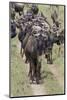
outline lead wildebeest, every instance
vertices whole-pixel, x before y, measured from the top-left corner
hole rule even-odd
[[[46,48],[51,49],[49,48],[51,47],[48,48],[48,43],[46,47],[46,44],[48,42],[48,38],[47,34],[43,34],[45,33],[41,30],[41,31],[35,34],[29,34],[31,35],[27,34],[26,36],[28,37],[25,37],[24,41],[23,39],[24,51],[25,55],[30,65],[29,74],[30,78],[32,81],[32,83],[35,79],[37,84],[38,84],[41,77],[41,64],[42,58],[41,57],[43,52],[45,51],[46,53]],[[52,59],[48,59],[48,61],[50,60]],[[50,47],[51,45],[52,44],[49,45]]]
[[[24,50],[25,54],[30,65],[29,75],[31,80],[32,80],[32,83],[35,79],[37,84],[39,83],[40,75],[41,64],[41,60],[39,60],[39,56],[38,45],[37,41],[35,37],[36,36],[31,35],[29,36],[28,34],[28,38],[26,42],[27,43],[24,43],[26,41],[24,41],[23,40],[23,44],[26,44]]]

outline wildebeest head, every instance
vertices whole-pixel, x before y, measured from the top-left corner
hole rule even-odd
[[[32,83],[34,79],[34,77],[35,77],[37,85],[39,83],[40,73],[41,61],[40,63],[41,60],[39,58],[39,52],[37,46],[38,45],[37,40],[32,34],[31,36],[29,36],[28,40],[24,49],[26,57],[28,58],[28,62],[30,63],[30,69],[32,71],[30,71]]]
[[[15,3],[14,7],[16,12],[18,12],[18,13],[22,11],[23,13],[24,5],[21,3]]]
[[[51,33],[50,38],[51,36],[51,40],[54,42],[52,43],[57,43],[55,44],[59,45],[63,43],[64,43],[64,29],[60,31],[58,30],[57,32]]]
[[[60,34],[56,37],[58,38],[59,45],[64,43],[65,38],[64,33],[65,35],[64,30],[63,28],[59,33]],[[58,44],[58,43],[57,42],[57,44]]]
[[[39,10],[37,5],[36,4],[32,4],[31,11],[34,13],[32,14],[37,14]]]
[[[47,33],[44,33],[41,29],[38,33],[34,34],[34,35],[37,40],[38,45],[37,43],[37,45],[39,54],[42,55],[42,51],[43,52],[45,48],[45,44],[48,39],[48,37]]]

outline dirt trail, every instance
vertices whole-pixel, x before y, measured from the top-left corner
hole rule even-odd
[[[46,90],[44,86],[42,85],[44,84],[30,84],[30,85],[32,89],[33,95],[46,95]],[[27,74],[29,71],[29,64],[26,64]],[[23,59],[25,60],[25,55]]]
[[[47,94],[46,91],[45,86],[44,88],[43,84],[37,84],[39,85],[35,84],[30,84],[33,94],[34,95],[46,95]],[[28,74],[29,70],[29,64],[25,64],[26,68],[26,71]],[[20,52],[20,42],[18,45],[18,52]],[[25,61],[25,57],[24,55],[22,59]]]
[[[40,85],[34,84],[31,85],[32,89],[34,95],[46,95],[46,91],[44,89],[43,85],[39,84]]]
[[[47,92],[46,88],[46,86],[45,88],[43,84],[36,85],[38,84],[30,84],[30,85],[32,89],[33,95],[46,95],[47,94],[46,90]],[[59,86],[61,86],[61,88],[64,87],[64,82],[63,82],[57,69],[55,64],[51,65],[48,66],[50,71],[52,72],[55,78],[58,82]],[[26,66],[26,71],[28,74],[29,70],[29,64],[25,64]],[[20,43],[18,46],[18,50],[20,53]],[[23,58],[24,62],[25,60],[25,55]]]
[[[64,87],[64,81],[62,81],[63,79],[62,80],[59,72],[57,68],[56,69],[56,65],[52,64],[54,65],[50,65],[48,66],[50,71],[52,72],[58,83],[60,87]]]

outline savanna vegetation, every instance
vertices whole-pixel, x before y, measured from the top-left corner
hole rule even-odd
[[[30,96],[35,94],[33,93],[31,85],[29,81],[28,72],[29,67],[28,64],[25,64],[25,59],[23,59],[20,55],[20,43],[17,36],[15,38],[11,39],[10,40],[10,45],[11,59],[10,64],[11,62],[11,69],[10,67],[11,71],[10,73],[11,77],[10,75],[11,79],[10,77],[11,81],[11,97],[16,96]],[[62,48],[60,56],[58,56],[58,49],[59,49],[57,45],[55,44],[53,47],[53,64],[47,64],[47,62],[43,54],[42,59],[42,66],[41,71],[42,83],[41,83],[43,87],[43,90],[46,91],[46,95],[59,94],[64,94],[64,49],[63,45]],[[51,5],[38,5],[40,11],[44,12],[43,13],[47,18],[47,19],[52,26],[52,22],[51,17],[50,17],[53,10],[54,7],[55,9],[55,7],[54,5],[52,9],[50,6]],[[59,16],[59,20],[62,24],[61,23],[61,28],[64,28],[64,6],[60,6],[57,8],[56,9],[58,12]],[[44,94],[45,96],[45,93]]]

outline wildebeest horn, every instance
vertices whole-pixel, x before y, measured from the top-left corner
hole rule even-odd
[[[46,37],[46,35],[44,34],[41,35],[44,37]]]
[[[35,34],[33,35],[35,36],[39,36],[41,34],[39,33]]]

